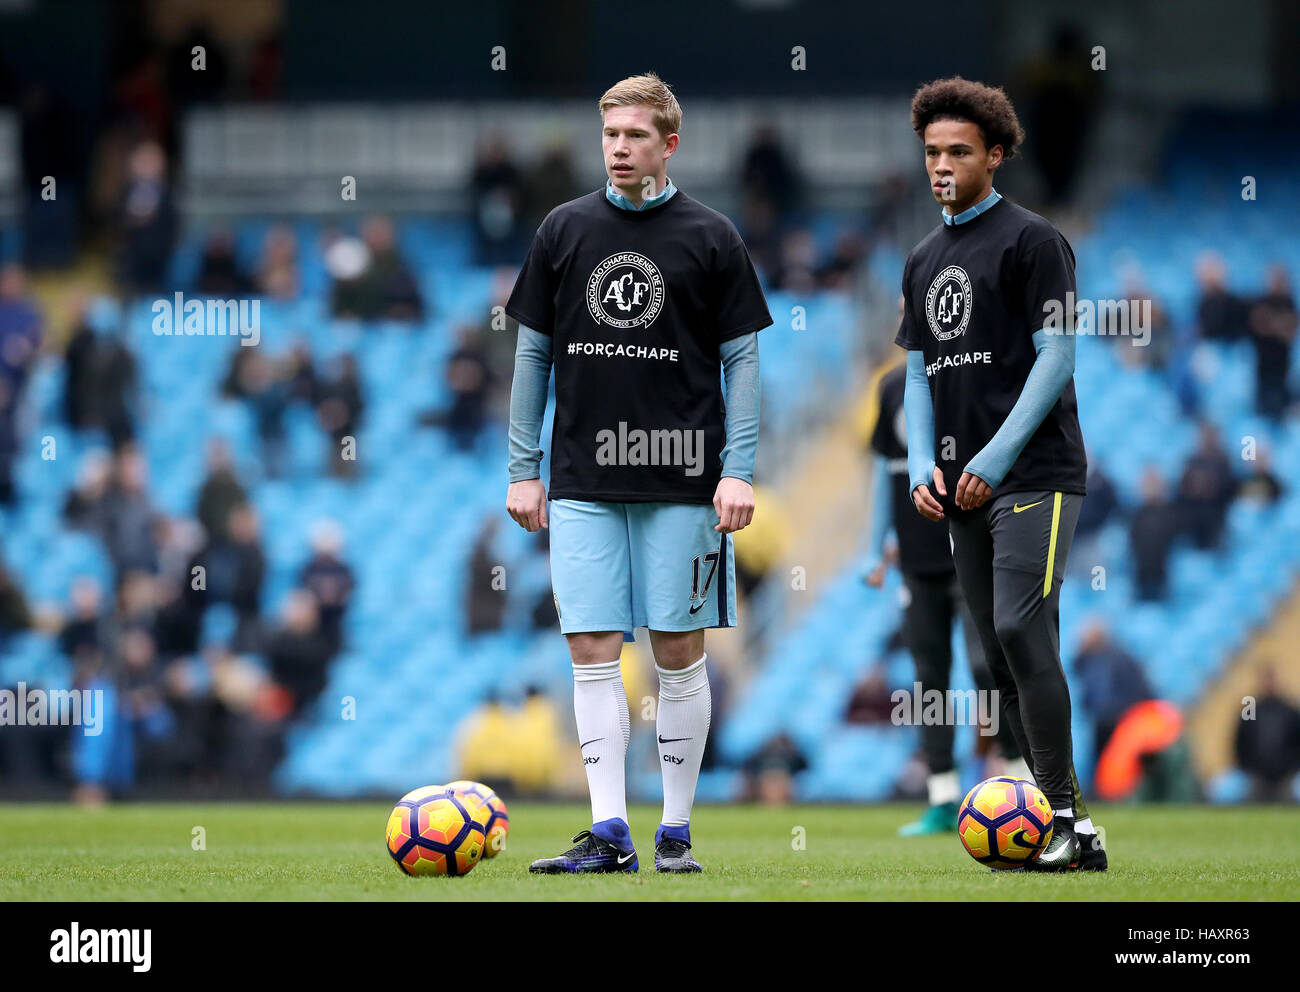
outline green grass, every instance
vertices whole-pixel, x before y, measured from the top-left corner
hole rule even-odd
[[[506,851],[460,879],[404,877],[386,854],[382,833],[388,809],[384,804],[150,804],[87,810],[67,805],[0,805],[0,901],[29,900],[618,900],[1194,900],[1300,900],[1300,811],[1272,808],[1112,807],[1094,818],[1106,828],[1111,872],[1062,876],[990,873],[967,857],[955,836],[901,840],[895,827],[919,810],[913,806],[700,807],[693,818],[695,852],[707,870],[702,876],[657,876],[650,839],[660,810],[634,806],[630,816],[643,870],[634,876],[529,877],[528,861],[562,851],[590,813],[585,805],[511,804],[512,830]],[[191,849],[196,825],[206,831],[206,850]],[[794,850],[795,827],[803,828],[805,850]]]

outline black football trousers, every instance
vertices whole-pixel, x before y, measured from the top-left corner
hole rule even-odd
[[[908,597],[903,617],[903,636],[912,657],[924,700],[933,689],[945,697],[949,691],[953,664],[952,631],[955,622],[960,621],[974,682],[978,691],[987,692],[997,687],[983,657],[983,649],[954,573],[935,575],[903,574]],[[919,732],[929,774],[940,774],[953,770],[955,726],[948,721],[934,723],[923,722]],[[1007,723],[999,714],[997,737],[1003,757],[1009,759],[1018,757],[1017,743]]]
[[[1068,554],[1082,503],[1082,495],[1048,491],[1001,493],[974,511],[949,510],[948,520],[957,575],[999,694],[1002,714],[1053,811],[1072,810],[1078,820],[1088,816],[1072,761],[1071,702],[1059,650],[1059,596]]]

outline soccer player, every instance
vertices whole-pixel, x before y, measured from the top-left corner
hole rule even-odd
[[[1088,815],[1073,767],[1070,694],[1059,656],[1059,593],[1071,540],[1085,490],[1086,462],[1073,381],[1075,338],[1066,305],[1075,290],[1074,255],[1066,239],[1044,219],[1002,198],[991,185],[996,168],[1015,154],[1024,136],[1013,106],[1002,90],[956,77],[923,85],[912,99],[912,126],[922,141],[932,192],[943,208],[942,223],[912,250],[903,269],[904,314],[895,342],[907,350],[905,405],[908,439],[909,491],[919,513],[932,520],[947,520],[956,570],[1000,694],[1001,709],[1054,812],[1054,837],[1030,868],[1048,871],[1107,868],[1107,859]]]
[[[657,871],[701,872],[691,852],[690,816],[711,715],[703,631],[736,624],[734,558],[730,535],[748,525],[754,513],[752,474],[758,434],[759,390],[757,332],[772,322],[749,254],[730,220],[678,190],[667,177],[667,163],[678,147],[682,112],[670,88],[653,74],[626,78],[599,99],[606,186],[556,208],[541,222],[505,310],[520,323],[511,400],[509,514],[529,532],[549,526],[552,581],[558,615],[572,658],[577,732],[591,797],[592,827],[574,836],[575,848],[529,866],[534,873],[637,871],[638,863],[627,820],[624,768],[630,717],[620,671],[621,646],[637,627],[648,627],[659,683],[656,729],[665,791],[662,820],[653,836]],[[540,435],[552,363],[556,395],[549,496],[540,478]]]
[[[881,588],[887,571],[885,548],[888,533],[893,531],[904,584],[903,638],[912,657],[924,699],[932,690],[946,695],[949,689],[952,665],[952,627],[960,621],[977,690],[986,693],[996,688],[957,582],[947,530],[941,522],[927,520],[916,513],[909,496],[904,400],[906,368],[900,361],[884,369],[872,384],[868,402],[874,418],[868,425],[873,459],[874,500],[863,579],[870,587]],[[899,836],[922,836],[955,831],[961,790],[954,759],[955,727],[950,723],[925,724],[919,729],[927,768],[928,807],[919,819],[900,827]],[[1008,774],[1028,775],[1007,722],[999,721],[997,737]]]

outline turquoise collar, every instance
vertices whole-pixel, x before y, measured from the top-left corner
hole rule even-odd
[[[616,206],[622,209],[635,211],[649,209],[661,205],[673,196],[677,191],[670,178],[666,177],[665,187],[659,194],[645,200],[640,208],[636,206],[626,197],[613,187],[612,181],[607,180],[605,191],[607,199]]]
[[[956,215],[949,215],[946,210],[941,211],[944,224],[948,226],[960,225],[973,219],[989,209],[1002,199],[1001,195],[995,189],[991,189],[990,193],[982,200]]]

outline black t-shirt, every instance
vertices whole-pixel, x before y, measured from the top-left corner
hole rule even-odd
[[[1049,322],[1053,300],[1058,322],[1065,322],[1064,308],[1075,298],[1075,257],[1066,239],[1043,218],[1003,199],[965,223],[939,226],[917,245],[907,259],[903,276],[904,314],[895,342],[904,348],[923,351],[934,408],[936,462],[944,474],[948,497],[937,497],[949,510],[964,466],[990,441],[1014,407],[1037,356],[1031,336]],[[1043,489],[1085,494],[1086,457],[1078,416],[1075,389],[1071,380],[992,495]]]
[[[550,497],[594,501],[711,503],[720,477],[725,434],[720,354],[721,343],[772,324],[754,267],[733,223],[679,190],[661,205],[633,212],[613,205],[602,189],[554,208],[539,227],[505,310],[520,323],[552,337],[556,395],[550,486]]]
[[[898,541],[900,570],[909,575],[936,576],[954,573],[949,535],[946,521],[930,521],[915,510],[910,494],[904,404],[906,366],[900,365],[881,377],[878,383],[879,413],[870,443],[873,451],[887,459],[887,469],[890,476],[892,523]]]

